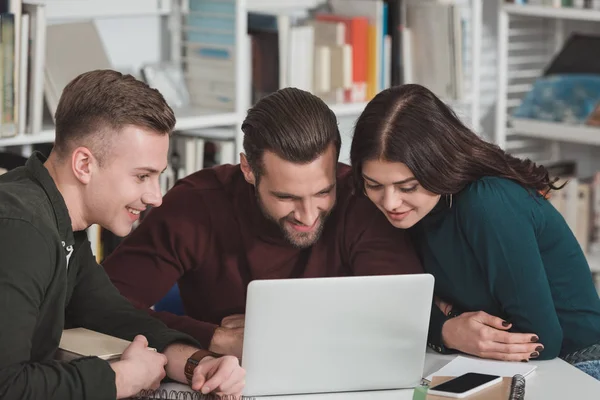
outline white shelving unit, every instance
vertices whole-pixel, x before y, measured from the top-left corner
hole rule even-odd
[[[181,13],[189,10],[187,0],[23,0],[26,2],[45,3],[48,21],[65,21],[81,19],[95,19],[152,16],[164,17],[169,24],[171,51],[170,58],[175,61],[181,61],[182,26]],[[201,136],[204,129],[211,128],[224,128],[233,132],[235,145],[236,163],[242,144],[241,124],[250,105],[250,71],[245,63],[237,63],[235,72],[236,76],[236,103],[234,112],[213,112],[196,108],[176,110],[177,121],[176,130],[185,131],[188,136]],[[468,8],[470,18],[468,56],[469,67],[465,79],[468,90],[466,100],[451,105],[467,111],[469,122],[474,129],[479,130],[481,115],[479,97],[481,73],[482,0],[452,0]],[[247,37],[247,15],[248,11],[281,8],[304,8],[313,7],[325,0],[236,0],[236,59],[245,60],[250,53],[250,42]],[[11,138],[0,138],[0,148],[8,146],[23,146],[25,156],[33,143],[52,143],[54,136],[52,128],[38,133],[29,134],[21,133]],[[340,119],[355,120],[364,109],[366,102],[355,104],[330,104],[331,108]]]
[[[498,0],[498,86],[496,112],[495,142],[511,153],[544,163],[561,160],[562,143],[600,146],[600,129],[581,124],[558,123],[511,117],[512,111],[521,104],[521,100],[530,89],[537,78],[543,75],[543,70],[565,43],[567,30],[565,25],[570,24],[577,28],[591,22],[600,22],[600,11],[575,8],[508,4],[503,0]],[[600,253],[586,255],[591,270],[596,273],[600,273]]]
[[[543,69],[565,42],[565,21],[600,21],[600,11],[587,9],[567,8],[556,8],[548,6],[539,6],[507,4],[504,0],[499,0],[498,35],[498,65],[499,63],[495,139],[496,143],[505,149],[512,138],[517,136],[544,139],[556,142],[566,142],[596,145],[600,145],[600,129],[582,125],[544,122],[533,120],[509,118],[510,112],[519,105],[523,96],[530,90],[535,79],[543,74]],[[558,145],[554,143],[552,158],[559,158]]]
[[[96,19],[155,16],[168,19],[170,33],[171,51],[171,59],[176,60],[180,57],[181,29],[180,11],[186,7],[186,0],[50,0],[24,0],[25,3],[45,4],[47,21],[68,21],[86,19]],[[225,112],[195,107],[174,110],[177,118],[176,131],[196,130],[189,135],[201,136],[204,128],[227,127],[231,130],[239,129],[247,108],[249,95],[244,83],[250,81],[244,64],[239,62],[236,69],[237,95],[236,109],[232,112]],[[18,133],[15,137],[0,138],[0,148],[10,146],[24,146],[24,156],[30,151],[30,145],[41,143],[51,143],[54,139],[54,129],[50,127],[41,132],[33,133]],[[246,38],[246,0],[237,0],[236,28],[238,32],[236,40],[236,59],[244,59],[246,49],[243,44]],[[232,139],[238,139],[238,135]]]

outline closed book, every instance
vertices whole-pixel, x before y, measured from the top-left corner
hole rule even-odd
[[[94,356],[107,361],[115,361],[119,359],[124,351],[132,342],[123,339],[83,328],[76,328],[64,330],[60,341],[59,348],[55,356],[56,359],[63,361],[69,361],[77,358]]]

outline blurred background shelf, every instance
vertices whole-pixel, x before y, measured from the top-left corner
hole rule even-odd
[[[73,19],[106,18],[115,18],[138,17],[167,15],[171,12],[173,0],[105,0],[101,1],[93,0],[24,0],[23,4],[45,4],[47,12],[46,17],[50,19],[58,19],[62,20]]]
[[[600,145],[600,128],[579,124],[571,124],[550,122],[518,118],[513,118],[510,120],[514,133],[524,136],[567,142],[594,145]]]
[[[547,6],[529,5],[524,5],[506,4],[503,9],[508,13],[514,15],[527,16],[532,17],[551,18],[569,20],[594,21],[600,21],[600,11],[597,10],[573,8],[567,7],[559,8]]]
[[[176,121],[175,130],[182,130],[199,129],[224,126],[232,126],[238,124],[240,121],[240,115],[234,112],[226,112],[208,109],[207,108],[189,107],[191,108],[179,109],[175,109]]]
[[[51,143],[54,141],[55,133],[53,129],[48,129],[50,130],[45,130],[37,134],[27,134],[21,133],[13,137],[4,138],[0,138],[0,147],[11,146],[18,146],[35,144],[46,143]]]

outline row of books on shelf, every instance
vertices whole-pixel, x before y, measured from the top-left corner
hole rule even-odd
[[[282,87],[293,86],[312,92],[332,104],[366,102],[384,88],[407,81],[424,84],[441,97],[448,100],[464,98],[463,75],[466,58],[464,41],[467,21],[463,5],[448,2],[405,0],[332,0],[314,9],[248,12],[246,32],[239,36],[239,2],[235,0],[189,0],[182,26],[182,63],[151,63],[132,73],[160,91],[173,109],[202,109],[212,112],[236,111],[237,82],[240,63],[251,70],[252,102]],[[3,101],[0,137],[42,132],[42,126],[51,123],[62,91],[69,81],[85,71],[114,68],[95,23],[91,21],[46,24],[44,3],[23,5],[19,0],[4,1],[11,6],[2,11],[1,89]],[[240,60],[239,37],[246,37],[249,52]]]
[[[408,81],[425,84],[444,99],[462,99],[464,95],[463,83],[464,45],[466,18],[461,5],[445,2],[426,2],[410,0],[332,0],[314,9],[280,8],[248,12],[247,24],[250,52],[247,56],[251,61],[251,103],[283,87],[293,86],[312,92],[332,104],[366,102],[384,88]],[[190,0],[188,14],[185,18],[183,44],[185,80],[192,103],[230,111],[235,103],[236,36],[238,27],[235,22],[236,4],[235,0]]]
[[[580,8],[595,9],[600,10],[600,0],[508,0],[507,3],[512,3],[526,5],[541,5],[555,7],[567,7]]]

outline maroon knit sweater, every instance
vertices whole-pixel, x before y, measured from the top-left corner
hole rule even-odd
[[[423,269],[404,230],[394,228],[366,197],[352,195],[350,168],[339,163],[337,175],[337,204],[327,220],[321,238],[307,249],[298,249],[286,242],[277,226],[264,217],[256,201],[254,187],[246,182],[239,166],[226,165],[199,171],[179,181],[177,185],[166,194],[162,206],[151,211],[143,221],[103,263],[110,278],[123,295],[138,307],[147,309],[161,299],[177,281],[187,316],[179,316],[164,312],[151,312],[170,327],[189,334],[208,347],[215,328],[225,316],[245,313],[246,287],[251,280],[268,279],[421,273]]]

